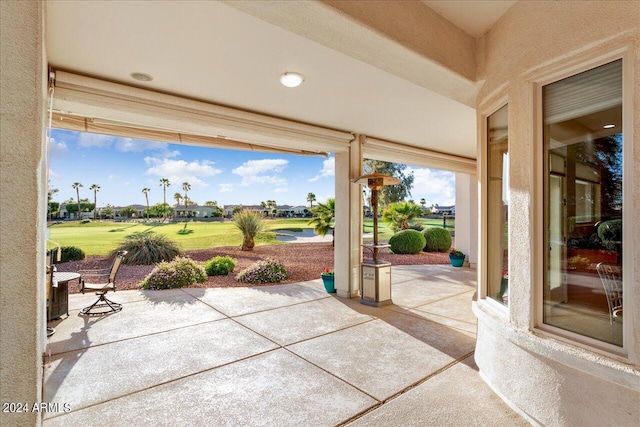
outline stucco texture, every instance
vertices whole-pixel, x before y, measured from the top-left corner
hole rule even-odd
[[[0,330],[0,402],[33,404],[40,401],[42,376],[42,354],[45,340],[44,303],[44,199],[46,181],[43,177],[44,127],[46,77],[43,44],[44,36],[43,19],[44,7],[41,2],[25,2],[3,1],[0,5],[0,65],[2,76],[0,87],[1,99],[0,130]],[[1,425],[38,425],[39,413],[0,413]]]
[[[536,197],[540,165],[535,164],[536,144],[534,82],[549,71],[572,67],[630,45],[633,70],[633,85],[624,88],[631,96],[634,114],[625,116],[625,144],[633,144],[631,174],[626,176],[625,201],[636,213],[640,208],[640,96],[640,2],[626,1],[541,2],[528,1],[515,3],[478,43],[479,76],[484,82],[477,99],[478,111],[506,95],[509,104],[510,196],[510,304],[508,317],[495,316],[481,300],[475,309],[479,315],[476,360],[484,377],[494,389],[532,421],[545,425],[640,425],[640,289],[626,294],[625,320],[631,323],[632,336],[627,336],[628,356],[621,358],[604,356],[548,338],[542,338],[529,331],[538,321],[535,315],[537,287],[541,277],[541,232],[536,224],[541,217],[540,201]],[[634,266],[632,283],[640,284],[640,234],[637,225],[625,224],[625,241],[633,242],[625,260]],[[629,129],[633,129],[633,140],[629,139]]]

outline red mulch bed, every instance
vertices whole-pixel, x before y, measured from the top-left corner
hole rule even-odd
[[[243,252],[237,247],[218,247],[207,249],[185,251],[186,255],[199,262],[204,262],[215,256],[229,255],[237,260],[236,268],[230,276],[217,276],[209,277],[206,283],[193,285],[192,287],[240,287],[249,285],[235,280],[235,275],[240,271],[258,261],[269,257],[283,260],[290,275],[289,279],[280,283],[291,283],[311,280],[319,278],[323,267],[333,267],[333,248],[331,243],[290,243],[290,244],[266,246],[256,246],[253,251]],[[423,252],[416,255],[406,255],[390,254],[385,248],[380,255],[380,259],[399,265],[449,264],[448,253],[429,253]],[[117,285],[119,290],[138,289],[140,283],[153,269],[154,265],[134,266],[122,265],[118,274]],[[108,268],[112,261],[102,256],[89,256],[84,260],[57,264],[58,271],[74,271],[103,268]],[[370,251],[364,251],[364,259],[371,259]],[[70,286],[70,293],[77,293],[76,287]]]

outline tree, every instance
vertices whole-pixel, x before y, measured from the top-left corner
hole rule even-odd
[[[107,204],[105,208],[101,210],[101,216],[109,217],[113,216],[114,212],[114,211],[113,207],[109,204]]]
[[[148,209],[148,215],[152,217],[164,217],[172,212],[172,208],[169,204],[158,203],[153,206],[149,208]]]
[[[121,216],[126,216],[128,219],[137,213],[137,211],[134,207],[130,206],[126,206],[126,207],[121,208],[119,212]]]
[[[416,204],[408,202],[391,203],[382,213],[382,220],[389,225],[393,232],[396,232],[400,230],[405,230],[409,228],[409,221],[420,216],[422,213],[422,209]]]
[[[308,225],[313,225],[316,233],[324,237],[330,230],[332,232],[333,236],[332,246],[335,244],[335,233],[333,232],[335,225],[335,198],[329,198],[326,203],[318,203],[318,205],[310,210],[314,216],[308,221]]]
[[[60,189],[52,188],[50,187],[47,194],[48,198],[48,214],[50,221],[54,214],[55,213],[59,213],[59,209],[60,203],[53,202],[53,196],[60,191],[58,190]],[[50,182],[49,180],[49,184],[50,186]]]
[[[205,206],[216,207],[218,206],[218,202],[216,201],[206,201],[205,204]]]
[[[160,181],[160,186],[164,187],[163,188],[163,204],[166,205],[166,188],[171,186],[169,179],[167,178],[161,178]],[[166,210],[165,213],[164,219],[166,220]]]
[[[97,193],[100,189],[101,187],[100,186],[96,184],[92,184],[90,187],[90,191],[91,189],[94,193],[94,206],[97,208]],[[96,220],[97,209],[94,209],[93,210],[93,219]]]
[[[314,193],[310,192],[307,195],[306,201],[310,203],[310,208],[313,208],[313,202],[316,201],[316,196]]]
[[[183,197],[181,193],[176,192],[173,197],[176,202],[176,213],[178,210]]]
[[[72,189],[73,187],[76,191],[77,195],[77,206],[80,207],[80,203],[79,188],[84,186],[81,183],[77,182],[76,182],[72,184]],[[78,217],[80,217],[80,212],[78,212]]]
[[[146,211],[147,215],[147,219],[149,219],[149,209],[150,211],[149,204],[148,193],[150,190],[150,188],[146,188],[146,187],[142,189],[142,193],[144,193],[146,200],[147,209]]]
[[[189,216],[188,215],[187,211],[188,207],[188,204],[187,206],[189,200],[188,197],[188,191],[192,190],[191,189],[191,185],[187,182],[183,182],[182,184],[182,188],[185,194],[184,195],[185,213],[185,217]]]
[[[369,159],[365,159],[363,163],[363,167],[365,174],[376,172],[386,174],[399,179],[401,184],[386,186],[381,189],[379,193],[379,202],[384,207],[388,206],[389,204],[402,201],[411,196],[411,190],[413,186],[414,178],[414,173],[404,174],[407,166],[403,164],[393,163]]]
[[[276,209],[276,201],[274,200],[267,200],[266,204],[267,206],[270,210],[273,216],[275,217]]]
[[[244,251],[251,251],[255,245],[254,239],[258,233],[266,230],[266,225],[260,213],[253,211],[246,211],[242,210],[234,214],[233,218],[234,224],[243,234],[243,240],[241,250]]]
[[[425,208],[426,202],[425,198],[421,198],[420,201],[420,205],[421,205],[424,210]]]

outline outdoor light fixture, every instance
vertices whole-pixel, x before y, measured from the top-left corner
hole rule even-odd
[[[613,124],[607,124],[602,127],[605,129],[610,129],[615,127],[617,125]]]
[[[376,172],[371,174],[361,176],[351,180],[353,183],[367,185],[371,191],[371,206],[373,214],[373,245],[363,245],[366,249],[371,249],[373,253],[373,258],[372,262],[363,262],[361,266],[361,303],[363,304],[377,307],[392,304],[391,295],[391,264],[387,262],[382,262],[378,260],[379,250],[389,245],[380,245],[378,242],[378,192],[383,186],[400,184],[400,180],[396,178]]]
[[[139,72],[134,72],[129,75],[133,78],[133,79],[144,82],[148,82],[153,80],[153,78],[150,74]]]
[[[295,72],[284,72],[280,77],[280,81],[284,86],[292,88],[297,87],[304,81],[304,77],[300,74]]]

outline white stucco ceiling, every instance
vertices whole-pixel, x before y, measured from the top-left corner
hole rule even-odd
[[[113,81],[341,130],[356,132],[443,152],[474,158],[476,154],[475,113],[473,109],[408,81],[218,2],[177,2],[161,1],[99,2],[56,1],[46,3],[47,57],[52,67]],[[277,77],[284,71],[298,71],[307,78],[303,85],[295,89],[284,88]],[[131,72],[143,72],[153,75],[153,82],[141,83],[130,78]]]

